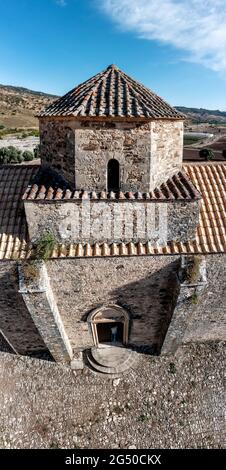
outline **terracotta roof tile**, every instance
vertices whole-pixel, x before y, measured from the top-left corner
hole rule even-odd
[[[120,70],[114,65],[108,66],[108,68],[94,76],[70,91],[65,95],[50,105],[39,114],[39,117],[67,117],[71,116],[78,117],[100,117],[139,118],[166,119],[185,119],[185,116],[172,107],[148,88],[136,81]]]
[[[93,256],[121,256],[173,254],[206,253],[217,253],[226,252],[226,214],[225,210],[226,194],[226,164],[210,164],[184,165],[184,171],[202,194],[200,213],[200,222],[197,230],[196,239],[183,244],[170,242],[166,247],[153,247],[150,243],[110,244],[96,244],[92,246],[87,244],[56,245],[53,251],[52,258],[59,258]],[[29,182],[37,173],[39,167],[31,165],[10,165],[0,167],[0,259],[18,259],[28,257],[30,253],[30,246],[28,240],[27,226],[21,198]],[[50,187],[47,194],[53,194],[54,190]]]
[[[28,236],[27,227],[22,198],[24,192],[30,180],[37,172],[39,167],[35,165],[9,165],[5,166],[0,166],[0,259],[10,259],[18,257],[23,258],[27,252],[27,242]]]
[[[108,192],[103,191],[99,192],[93,191],[89,192],[85,191],[71,191],[67,189],[59,187],[55,190],[48,186],[44,187],[42,180],[46,178],[41,171],[40,175],[40,180],[36,175],[36,183],[27,188],[24,194],[23,199],[27,201],[38,201],[42,200],[46,201],[59,200],[89,199],[94,200],[157,200],[161,201],[168,200],[191,200],[200,198],[200,194],[197,190],[194,185],[185,172],[180,171],[158,188],[149,193],[134,192],[124,192],[120,191],[116,193],[112,191]],[[51,175],[50,177],[50,183],[52,186]]]

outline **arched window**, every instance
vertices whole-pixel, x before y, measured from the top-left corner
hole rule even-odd
[[[112,159],[108,161],[107,176],[107,183],[108,191],[118,191],[120,188],[120,174],[119,163],[116,159]]]

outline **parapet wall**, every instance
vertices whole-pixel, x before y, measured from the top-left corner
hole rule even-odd
[[[164,246],[170,241],[183,242],[195,239],[199,215],[199,201],[184,202],[180,201],[159,203],[155,202],[126,201],[122,202],[114,201],[75,200],[59,202],[34,202],[30,201],[24,201],[30,239],[33,243],[46,231],[52,232],[59,243],[105,243],[122,242],[126,243],[133,242],[151,242],[153,246],[157,245]]]

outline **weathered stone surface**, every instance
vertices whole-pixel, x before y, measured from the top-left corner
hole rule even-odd
[[[40,120],[40,155],[42,163],[50,165],[63,174],[66,179],[74,185],[75,183],[75,138],[74,131],[69,127],[67,122],[51,122],[45,123]]]
[[[77,350],[90,348],[94,345],[93,338],[87,319],[89,313],[96,308],[103,305],[116,304],[125,308],[130,316],[130,322],[129,343],[139,349],[154,353],[159,351],[168,327],[174,307],[174,289],[176,281],[176,273],[179,265],[177,256],[173,257],[151,257],[107,258],[63,260],[48,261],[47,268],[53,291],[63,323],[73,349]],[[58,282],[54,282],[57,276]]]
[[[226,256],[221,254],[217,255],[209,255],[205,257],[206,261],[206,269],[207,283],[204,290],[198,293],[197,303],[194,308],[190,322],[184,336],[183,342],[202,341],[211,341],[220,340],[224,341],[226,338],[226,292],[225,286],[226,274]],[[187,304],[183,307],[186,308]]]
[[[169,177],[178,171],[182,164],[183,152],[183,122],[173,122],[157,120],[151,123],[151,163],[150,172],[151,180],[150,184],[152,188],[157,187]]]
[[[73,358],[70,365],[72,370],[82,370],[84,367],[83,353],[81,352],[76,352],[78,353],[74,353]]]
[[[191,282],[178,282],[178,295],[174,312],[171,321],[161,352],[163,354],[168,354],[175,353],[177,349],[181,344],[189,342],[214,341],[222,341],[226,340],[226,322],[225,307],[226,303],[225,284],[224,280],[225,274],[225,255],[200,256],[200,271],[201,277]]]
[[[81,372],[74,372],[62,365],[0,353],[0,379],[1,383],[0,394],[0,448],[67,448],[71,449],[86,448],[111,448],[128,449],[133,447],[144,449],[167,448],[225,448],[226,433],[225,422],[225,344],[207,343],[197,345],[191,344],[183,346],[176,356],[162,357],[153,357],[141,355],[137,368],[117,381],[92,374],[86,368]]]
[[[140,350],[155,353],[160,351],[164,339],[167,332],[163,353],[171,353],[184,343],[195,341],[220,341],[226,339],[224,276],[225,262],[224,255],[205,256],[207,267],[207,284],[200,289],[200,285],[182,286],[180,295],[177,275],[180,262],[179,256],[156,256],[108,258],[78,258],[71,260],[53,260],[48,262],[47,267],[49,277],[48,284],[53,297],[48,297],[45,288],[35,285],[41,292],[26,292],[28,310],[18,292],[18,281],[15,263],[4,263],[4,273],[2,278],[0,326],[7,338],[20,354],[44,353],[47,346],[57,360],[56,351],[62,339],[61,333],[53,315],[53,306],[57,310],[72,349],[79,352],[93,346],[93,337],[87,318],[90,311],[103,305],[118,304],[125,308],[130,316],[129,343]],[[32,314],[39,331],[38,332],[32,320]],[[47,344],[42,341],[40,333]]]
[[[19,266],[20,292],[21,293],[29,313],[49,350],[56,361],[69,363],[73,355],[71,346],[64,328],[50,284],[45,265],[44,263],[40,262],[33,265],[33,270],[36,269],[36,276],[27,278],[23,264]]]
[[[116,123],[114,128],[107,127],[103,124],[90,124],[90,126],[85,128],[79,127],[75,129],[75,158],[76,180],[77,188],[91,189],[96,190],[107,190],[107,164],[109,160],[113,158],[117,159],[120,165],[120,187],[123,191],[149,189],[151,149],[150,138],[150,128],[149,124],[140,124],[138,128],[135,123],[130,124]],[[87,150],[87,146],[95,145],[94,150]]]
[[[126,121],[122,122],[104,120],[100,122],[91,121],[81,122],[77,120],[50,120],[40,119],[41,159],[43,163],[51,164],[63,173],[65,177],[78,189],[95,190],[107,190],[107,162],[113,158],[117,159],[120,165],[120,188],[124,191],[151,191],[179,170],[182,164],[183,140],[183,121],[171,121],[163,120],[144,123]]]
[[[1,286],[0,293],[0,328],[6,336],[15,349],[20,354],[31,354],[37,352],[46,351],[46,347],[26,307],[22,298],[18,292],[18,283],[17,262],[2,262],[0,265],[0,282]]]
[[[192,341],[217,341],[226,340],[224,277],[225,259],[223,255],[204,256],[207,264],[207,284],[200,282],[181,287],[181,294],[179,289],[178,274],[180,263],[180,256],[163,256],[116,258],[93,258],[49,261],[47,268],[53,290],[62,320],[71,343],[74,349],[85,349],[93,346],[92,334],[86,321],[90,311],[102,305],[117,304],[122,306],[129,312],[131,320],[129,343],[141,349],[159,353],[166,334],[170,339],[167,352],[174,352],[183,342]],[[56,272],[61,281],[55,284]],[[168,329],[175,306],[172,323]]]
[[[158,202],[118,201],[80,201],[73,200],[60,202],[40,203],[29,201],[24,203],[30,238],[34,242],[47,230],[53,233],[59,243],[82,243],[125,242],[145,242],[150,241],[154,245],[166,246],[168,241],[183,242],[195,239],[199,215],[199,201],[182,202],[176,201],[157,203]]]
[[[170,241],[177,241],[184,242],[194,240],[196,237],[196,231],[199,219],[199,208],[200,202],[194,201],[195,202],[185,203],[187,202],[182,203],[168,204],[167,213],[167,239]]]

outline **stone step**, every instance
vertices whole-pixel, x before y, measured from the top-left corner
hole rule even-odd
[[[110,365],[106,364],[104,365],[100,363],[93,357],[92,352],[93,351],[89,351],[87,355],[87,358],[89,363],[94,370],[104,374],[110,374],[114,375],[116,374],[120,374],[126,371],[135,365],[137,361],[137,354],[133,351],[131,351],[131,353],[127,358],[126,360],[117,365],[113,366],[113,364]]]
[[[122,373],[104,373],[98,370],[92,366],[90,362],[89,361],[88,366],[91,372],[95,375],[100,376],[111,379],[117,378],[121,378],[122,377]],[[128,370],[124,372],[124,374],[128,373],[129,369],[126,369]]]
[[[95,359],[93,358],[91,353],[90,352],[87,356],[89,362],[93,368],[102,373],[107,374],[116,374],[121,373],[127,370],[130,366],[125,362],[115,367],[112,367],[104,366],[95,361]]]
[[[121,349],[119,351],[114,349],[112,351],[110,350],[105,350],[97,348],[92,348],[92,355],[95,360],[99,363],[104,366],[116,367],[126,361],[131,354],[131,351],[127,350],[128,349],[119,348],[117,349]]]
[[[90,353],[88,353],[87,356],[88,361],[92,368],[96,371],[100,372],[104,374],[112,374],[117,373],[117,368],[112,368],[103,366],[97,363]]]

